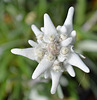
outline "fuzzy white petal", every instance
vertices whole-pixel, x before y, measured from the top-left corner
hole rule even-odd
[[[28,42],[31,46],[36,47],[38,44],[32,40],[28,40]]]
[[[62,72],[58,71],[51,71],[52,84],[51,90],[51,94],[55,94],[56,90],[58,86],[59,82]]]
[[[61,27],[59,24],[56,28],[59,32],[60,31]]]
[[[16,49],[12,49],[11,51],[12,53],[17,55],[21,55],[28,58],[32,60],[35,60],[34,49],[32,48],[20,49],[14,48]]]
[[[56,30],[55,27],[52,22],[48,14],[44,14],[44,24],[45,34],[56,34]]]
[[[67,69],[66,70],[69,74],[70,75],[73,77],[75,77],[75,72],[72,66],[68,64],[68,65],[63,66]]]
[[[68,63],[72,65],[77,67],[87,73],[91,72],[90,71],[89,69],[80,58],[76,53],[71,53],[68,60]]]
[[[40,62],[34,72],[32,76],[32,79],[35,79],[43,73],[49,68],[52,66],[53,62],[54,61],[50,61],[44,57]]]
[[[41,34],[43,33],[34,25],[32,25],[31,28],[36,36],[36,37]]]
[[[70,37],[65,40],[61,42],[61,46],[68,46],[72,41],[72,37]]]
[[[44,29],[44,27],[41,27],[41,31],[44,32],[45,32]]]
[[[46,79],[50,77],[50,71],[48,70],[44,72],[44,78]]]
[[[60,33],[66,34],[67,30],[65,26],[63,25],[60,30],[62,32]]]
[[[66,58],[64,55],[60,54],[59,56],[58,54],[58,59],[61,63],[62,62],[67,59]]]
[[[72,20],[73,20],[74,8],[72,7],[70,7],[68,11],[67,17],[64,23],[64,24],[67,28],[69,35],[73,29]]]
[[[64,95],[62,89],[60,85],[58,85],[57,92],[60,99],[63,99],[64,97]]]
[[[72,44],[74,44],[76,40],[76,31],[72,31],[70,36],[73,38],[72,41],[71,45]]]
[[[44,35],[43,39],[46,43],[50,43],[50,39],[49,41],[48,35]]]

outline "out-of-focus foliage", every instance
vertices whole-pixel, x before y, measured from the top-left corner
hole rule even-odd
[[[55,26],[60,25],[64,22],[67,12],[67,11],[70,6],[74,6],[75,10],[74,21],[74,28],[77,32],[77,40],[75,44],[75,50],[78,52],[82,53],[87,57],[84,61],[91,71],[89,74],[86,74],[79,70],[79,69],[75,68],[76,73],[76,77],[72,78],[66,73],[63,74],[63,78],[65,76],[68,81],[68,84],[65,88],[62,84],[62,90],[64,95],[64,99],[62,100],[96,100],[97,98],[97,44],[97,0],[0,0],[0,100],[60,100],[58,97],[57,92],[54,96],[50,94],[51,81],[46,82],[44,79],[40,80],[41,79],[33,80],[32,81],[31,76],[34,70],[38,63],[34,61],[32,61],[24,57],[18,56],[11,54],[10,49],[15,47],[21,48],[30,47],[27,42],[30,39],[36,40],[34,35],[30,28],[31,24],[34,24],[39,27],[44,25],[43,24],[43,17],[44,13],[48,13],[53,21],[55,25]],[[60,97],[61,93],[59,96]]]

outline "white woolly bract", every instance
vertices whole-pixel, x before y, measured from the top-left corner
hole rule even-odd
[[[50,78],[52,79],[52,83],[51,92],[53,94],[55,93],[59,83],[62,72],[67,71],[70,76],[75,77],[75,72],[73,68],[73,66],[77,67],[83,71],[87,73],[89,73],[89,69],[80,58],[74,51],[72,48],[73,48],[73,44],[75,43],[76,39],[76,31],[73,30],[72,21],[74,12],[74,8],[72,7],[70,7],[68,11],[67,17],[63,25],[62,26],[58,25],[56,29],[48,14],[44,14],[44,27],[41,27],[41,31],[34,25],[31,26],[31,28],[35,34],[36,38],[37,38],[37,42],[30,40],[27,42],[32,46],[31,48],[23,49],[12,49],[11,52],[15,54],[24,56],[32,60],[37,60],[35,61],[39,62],[39,63],[32,76],[33,79],[35,79],[41,75],[42,74],[44,74],[44,78]]]

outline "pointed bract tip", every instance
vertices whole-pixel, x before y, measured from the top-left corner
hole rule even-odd
[[[51,91],[51,94],[55,94],[56,91],[55,91],[51,89],[50,93]]]
[[[75,73],[74,73],[70,76],[75,77]]]
[[[31,40],[28,40],[29,45],[31,42]]]
[[[41,27],[41,31],[44,32],[44,27]]]
[[[72,36],[76,36],[76,31],[74,30],[71,32]]]
[[[48,17],[49,16],[46,12],[44,15],[44,17]]]
[[[69,9],[69,11],[74,11],[74,7],[72,5]]]
[[[44,20],[49,20],[50,19],[51,20],[49,15],[46,13],[44,15]]]
[[[85,71],[87,73],[91,72],[89,71],[91,70],[87,67]]]
[[[74,31],[73,29],[72,33],[76,33],[75,29]]]
[[[35,26],[33,23],[31,26],[32,31]]]
[[[69,20],[72,21],[70,19],[74,18],[73,17],[74,12],[74,8],[72,7],[70,7],[68,11],[68,13],[67,18],[69,22]]]
[[[17,54],[18,50],[19,49],[11,49],[11,53],[16,54]]]
[[[32,75],[32,79],[36,79],[37,78],[33,73]]]

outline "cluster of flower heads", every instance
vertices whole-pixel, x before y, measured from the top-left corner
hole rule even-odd
[[[63,72],[66,71],[70,74],[70,76],[74,77],[75,76],[75,72],[72,66],[72,65],[76,67],[77,67],[83,71],[87,73],[89,72],[89,69],[83,62],[80,58],[79,55],[74,52],[73,47],[74,42],[75,44],[76,38],[76,31],[73,30],[72,19],[73,19],[74,9],[73,7],[70,7],[68,12],[67,17],[63,25],[61,27],[60,25],[55,28],[55,27],[50,18],[48,14],[44,14],[44,27],[41,27],[41,31],[34,25],[31,26],[32,29],[37,39],[37,42],[30,40],[27,42],[32,46],[31,48],[21,49],[12,49],[11,52],[15,54],[24,56],[32,60],[35,60],[39,63],[32,76],[32,79],[36,79],[38,77],[42,74],[44,74],[44,78],[51,78],[52,82],[51,92],[53,95],[56,91],[57,87],[59,83],[60,78]]]

